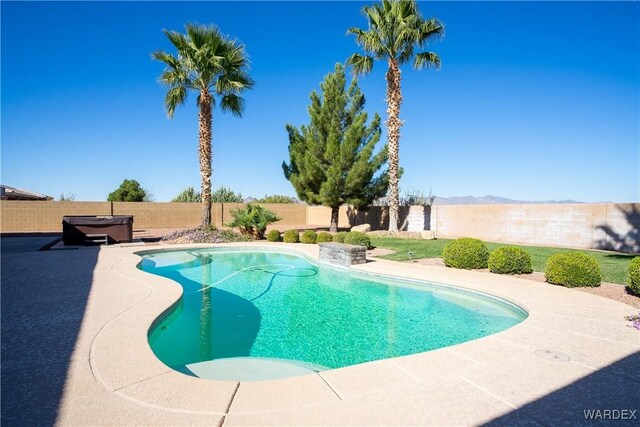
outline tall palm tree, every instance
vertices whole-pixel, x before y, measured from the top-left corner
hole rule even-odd
[[[423,19],[414,0],[383,0],[380,4],[364,7],[363,12],[368,22],[369,29],[350,28],[347,33],[356,35],[356,42],[368,55],[354,54],[347,59],[347,64],[352,66],[355,74],[368,74],[372,69],[374,60],[386,60],[388,65],[386,76],[387,87],[386,91],[388,140],[389,170],[389,196],[390,200],[389,219],[389,231],[398,231],[399,179],[399,144],[401,121],[399,117],[402,100],[400,65],[409,62],[413,57],[413,65],[416,69],[440,67],[440,57],[434,52],[413,52],[417,48],[422,49],[430,41],[444,35],[444,25],[436,19]]]
[[[239,95],[243,90],[251,88],[254,83],[248,74],[248,60],[244,45],[221,34],[216,27],[186,24],[186,35],[174,31],[162,30],[177,50],[177,56],[161,51],[154,52],[151,58],[165,63],[166,67],[159,79],[160,83],[168,88],[164,102],[169,118],[172,118],[176,107],[185,103],[189,90],[198,92],[197,103],[199,110],[199,155],[201,180],[202,226],[209,226],[211,218],[211,206],[212,112],[216,104],[216,96],[219,97],[219,106],[223,112],[228,112],[241,117],[244,107],[244,99]]]

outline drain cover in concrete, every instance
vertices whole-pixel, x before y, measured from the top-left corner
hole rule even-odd
[[[538,350],[534,353],[539,357],[540,357],[544,359],[556,361],[568,361],[570,360],[570,356],[564,353],[548,350]]]

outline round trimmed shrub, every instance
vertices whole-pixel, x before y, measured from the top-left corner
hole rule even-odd
[[[478,239],[465,237],[457,239],[447,244],[443,250],[443,259],[446,266],[461,269],[483,269],[488,267],[489,251],[483,242]]]
[[[531,259],[530,255],[525,251],[517,247],[508,246],[498,248],[491,253],[488,260],[488,267],[491,272],[501,274],[517,274],[530,273],[532,272]]]
[[[596,259],[589,255],[579,252],[565,252],[555,254],[548,259],[545,268],[545,277],[549,283],[561,285],[567,287],[594,287],[599,286],[602,280],[602,270]]]
[[[364,246],[367,248],[371,248],[370,238],[364,233],[356,231],[351,231],[346,234],[344,239],[344,243],[359,246]]]
[[[345,241],[345,237],[347,236],[348,232],[346,232],[342,231],[344,232],[339,232],[334,235],[333,236],[333,242],[342,243],[346,242]]]
[[[333,237],[330,233],[326,232],[320,232],[322,233],[318,233],[316,241],[318,243],[331,242],[333,241]]]
[[[281,235],[279,231],[274,229],[269,232],[267,236],[267,240],[271,242],[280,242],[281,240]]]
[[[289,243],[299,243],[299,232],[296,230],[286,230],[283,237],[284,242]]]
[[[300,238],[301,243],[310,244],[316,244],[317,234],[314,230],[305,230],[302,234]]]
[[[626,287],[627,291],[640,297],[640,256],[635,256],[632,260],[629,265],[629,285]]]

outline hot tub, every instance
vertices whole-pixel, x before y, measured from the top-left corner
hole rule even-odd
[[[119,215],[117,216],[64,216],[62,221],[63,227],[63,241],[65,245],[81,245],[90,242],[99,242],[110,243],[131,242],[133,233],[133,215]]]

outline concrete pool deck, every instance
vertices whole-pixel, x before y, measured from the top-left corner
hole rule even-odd
[[[529,311],[527,320],[498,334],[439,350],[279,380],[253,382],[213,381],[186,376],[168,368],[154,356],[146,340],[150,324],[180,297],[181,287],[170,280],[138,271],[136,251],[224,245],[182,245],[178,246],[115,246],[82,248],[75,250],[2,254],[2,422],[11,425],[351,425],[585,425],[585,410],[612,410],[640,420],[640,334],[624,317],[638,313],[633,307],[601,297],[556,286],[497,275],[380,260],[352,267],[356,270],[437,282],[485,292],[510,300]],[[317,259],[317,245],[259,243],[227,245],[294,249]]]

